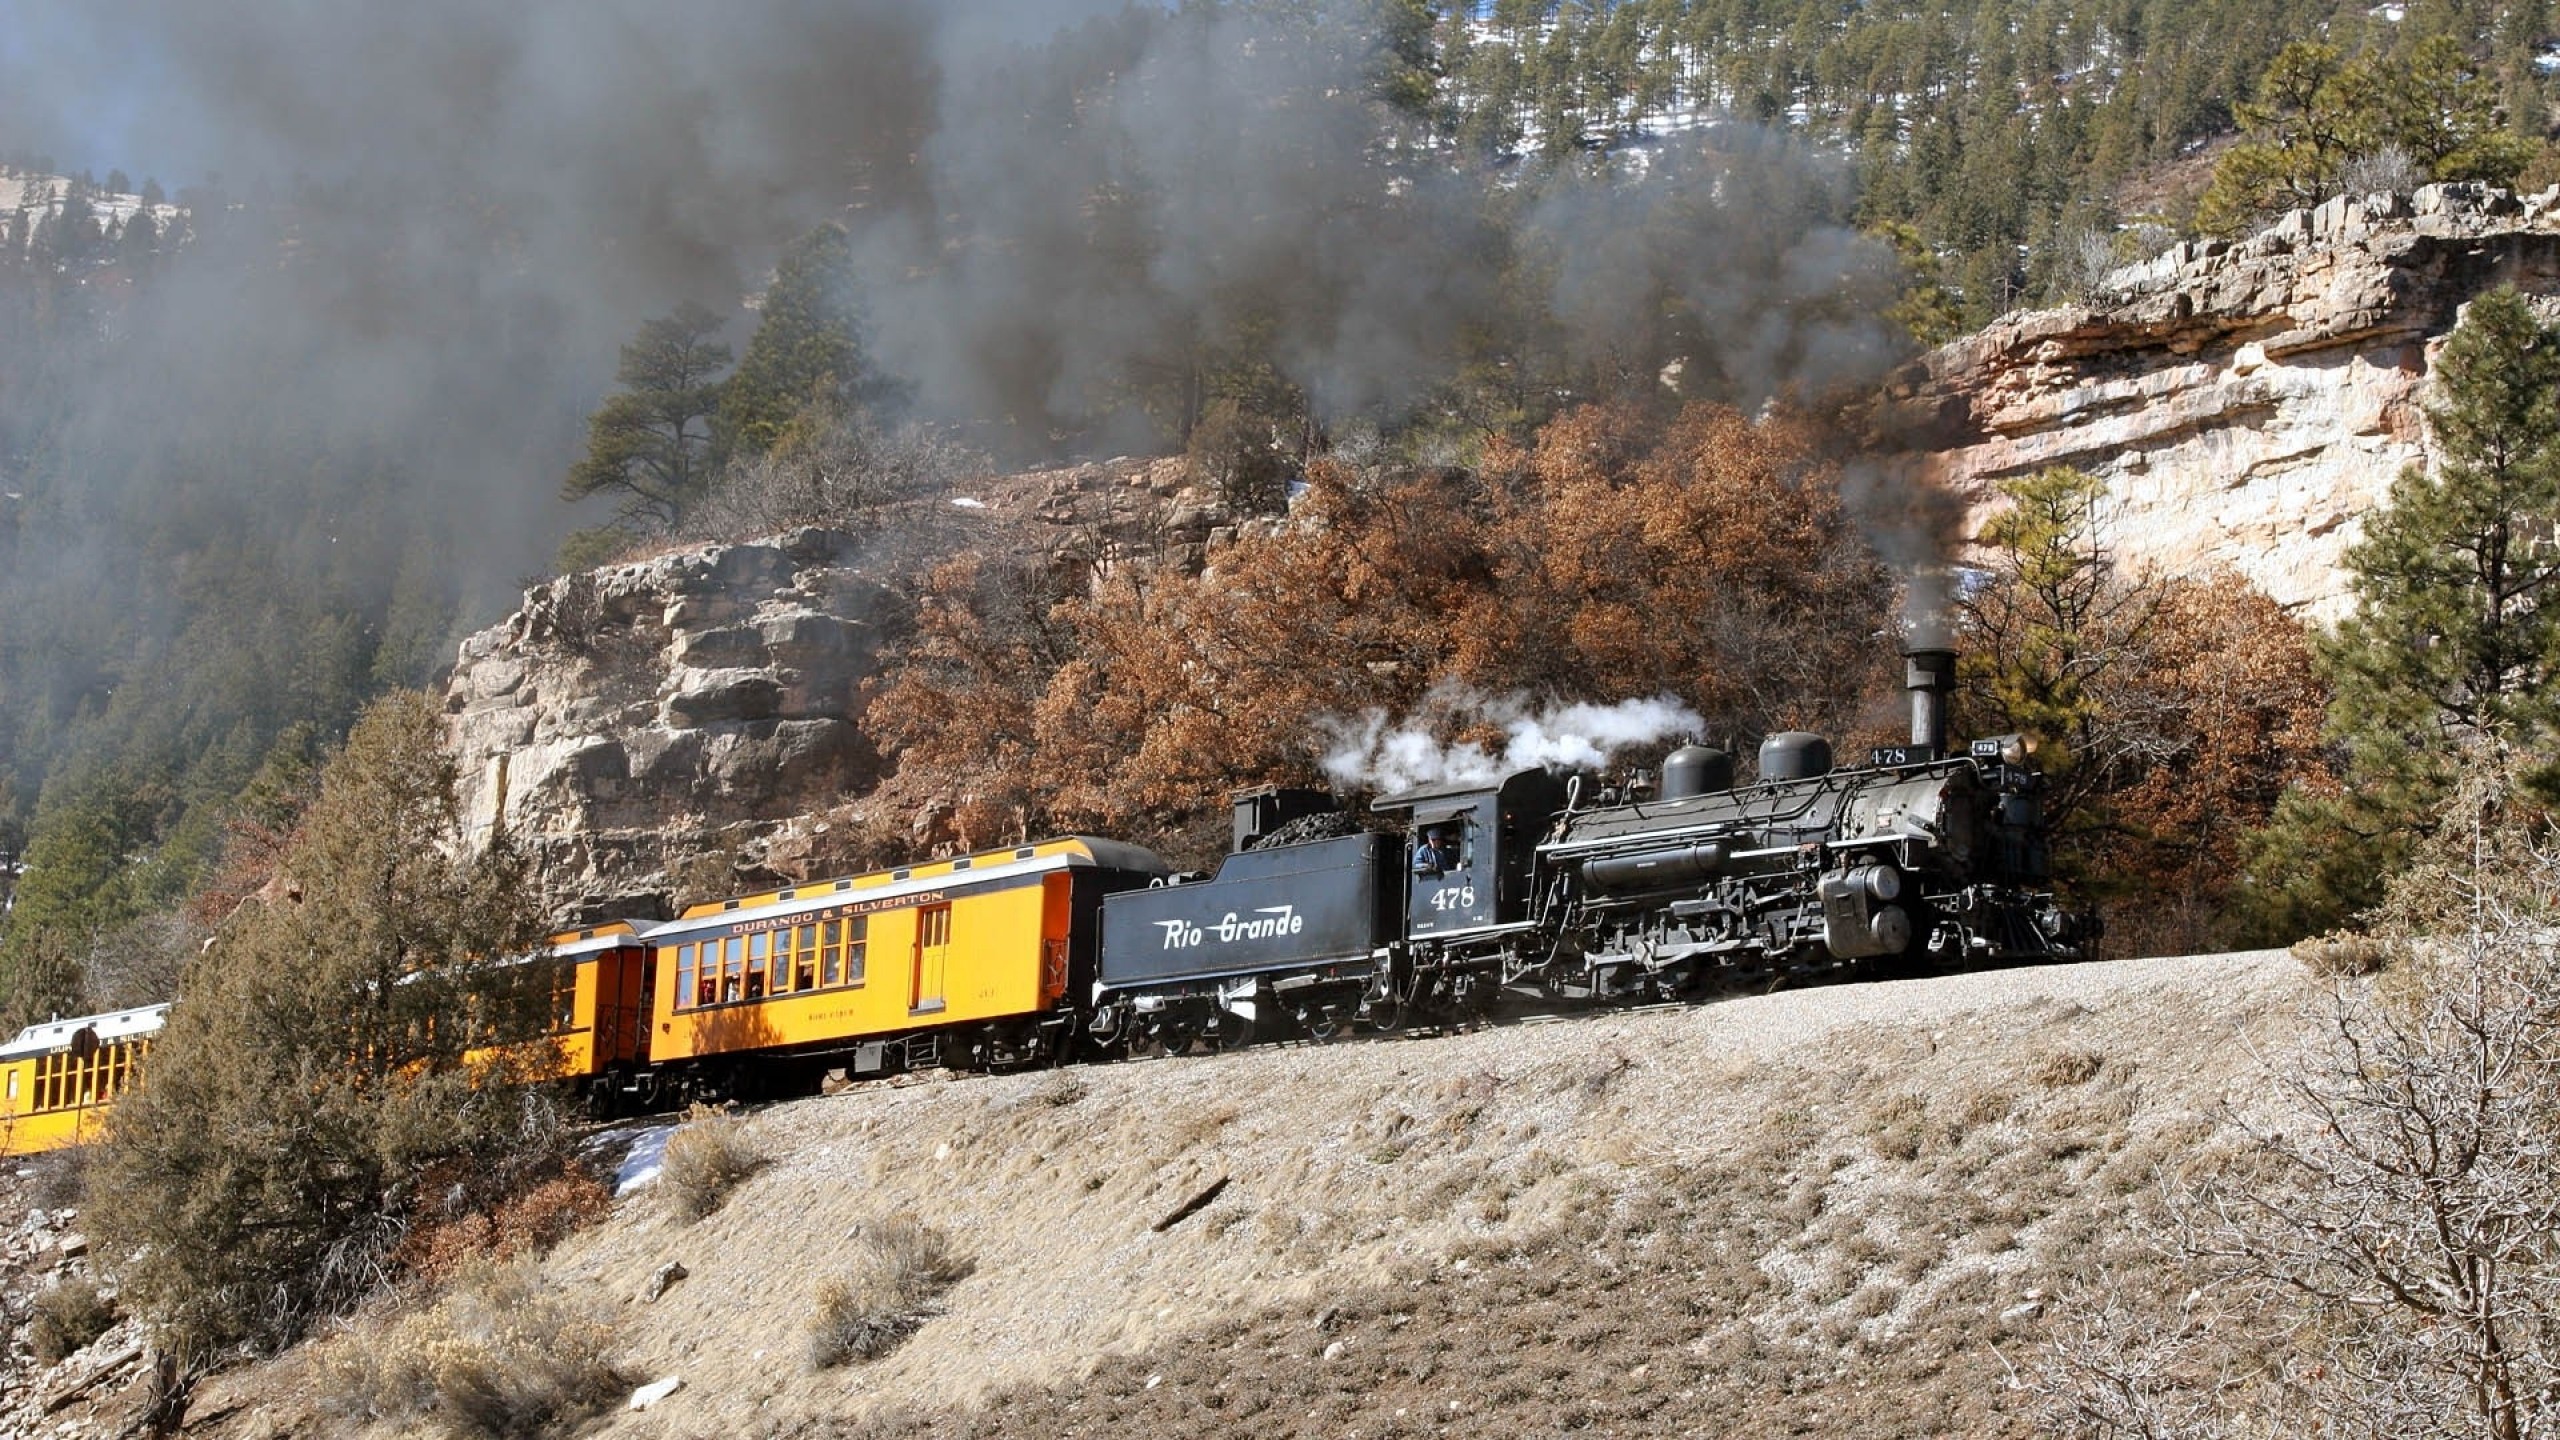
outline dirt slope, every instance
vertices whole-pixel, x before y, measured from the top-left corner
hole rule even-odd
[[[682,1375],[684,1389],[646,1413],[605,1416],[592,1430],[611,1436],[1644,1434],[2023,1433],[2029,1411],[2008,1367],[2029,1365],[2058,1307],[2106,1255],[2124,1205],[2207,1141],[2222,1100],[2254,1089],[2251,1044],[2283,1043],[2308,987],[2294,961],[2269,951],[1846,986],[1474,1034],[858,1090],[763,1111],[752,1128],[779,1160],[697,1225],[675,1224],[641,1191],[546,1265],[614,1318],[635,1379]],[[814,1294],[860,1221],[904,1212],[945,1228],[977,1263],[939,1316],[884,1360],[816,1373],[803,1364]],[[279,1369],[227,1379],[201,1405],[229,1436],[305,1433],[290,1356]],[[691,1273],[654,1305],[630,1298],[670,1258]],[[1161,1234],[1152,1227],[1221,1177],[1217,1199]]]

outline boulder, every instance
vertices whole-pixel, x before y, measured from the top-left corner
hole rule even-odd
[[[770,718],[778,712],[784,688],[774,676],[764,670],[724,669],[707,671],[681,671],[665,701],[665,724],[674,727],[693,727]]]
[[[680,633],[676,641],[675,664],[682,666],[707,670],[758,668],[771,663],[764,641],[756,628],[725,627]]]

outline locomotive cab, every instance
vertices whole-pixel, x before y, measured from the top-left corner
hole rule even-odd
[[[1380,798],[1371,807],[1376,814],[1404,816],[1410,864],[1406,932],[1413,939],[1438,939],[1529,921],[1535,847],[1565,802],[1565,783],[1543,768],[1518,771],[1489,786],[1479,782],[1427,786]]]

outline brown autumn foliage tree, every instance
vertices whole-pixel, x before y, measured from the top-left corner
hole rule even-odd
[[[1962,602],[1960,726],[1974,734],[2021,732],[2034,744],[2048,783],[2046,814],[2055,827],[2057,870],[2070,900],[2104,906],[2116,953],[2158,953],[2215,946],[2237,938],[2225,917],[2244,837],[2264,827],[2288,787],[2331,785],[2320,736],[2329,687],[2318,677],[2309,633],[2262,592],[2233,574],[2192,580],[2128,573],[2117,565],[2102,533],[2103,483],[2081,472],[2056,468],[2004,484],[2010,507],[1983,528],[1988,575]]]
[[[1793,417],[1753,421],[1723,406],[1692,405],[1658,428],[1627,407],[1585,407],[1544,426],[1526,457],[1497,448],[1486,468],[1501,480],[1492,527],[1495,582],[1456,659],[1456,677],[1489,689],[1551,687],[1614,700],[1670,689],[1697,708],[1719,735],[1751,740],[1767,730],[1802,727],[1845,738],[1862,727],[1861,707],[1889,683],[1890,649],[1875,639],[1890,612],[1892,578],[1863,541],[1842,504],[1839,470],[1822,455],[1812,425]]]
[[[1161,841],[1214,814],[1233,785],[1317,779],[1318,720],[1376,708],[1401,721],[1452,690],[1604,704],[1668,692],[1700,711],[1713,737],[1747,743],[1770,729],[1804,726],[1846,736],[1887,683],[1891,654],[1874,640],[1890,614],[1892,580],[1858,535],[1840,500],[1840,478],[1809,423],[1698,405],[1664,418],[1631,406],[1587,407],[1554,420],[1527,446],[1496,446],[1480,469],[1370,473],[1319,461],[1287,524],[1219,550],[1205,575],[1131,564],[1080,587],[1045,561],[996,576],[989,561],[958,561],[936,576],[908,652],[874,684],[868,723],[906,767],[928,767],[967,816],[1001,812],[1024,831],[1100,826]]]
[[[2228,917],[2231,886],[2242,870],[2244,838],[2265,826],[2288,787],[2334,785],[2320,733],[2330,688],[2319,676],[2309,633],[2270,597],[2236,575],[2224,573],[2199,581],[2162,581],[2135,659],[2096,687],[2100,702],[2120,713],[2141,739],[2122,754],[2109,778],[2104,829],[2093,844],[2092,869],[2114,876],[2119,895],[2112,948],[2131,953],[2208,949],[2240,941]]]
[[[1049,679],[1065,663],[1072,637],[1053,615],[1079,577],[1074,570],[971,552],[938,566],[928,578],[916,609],[913,630],[896,662],[873,685],[867,726],[884,749],[898,756],[901,767],[939,778],[942,793],[958,797],[957,825],[966,846],[990,844],[1012,832],[1038,828],[1037,749],[1034,713]]]

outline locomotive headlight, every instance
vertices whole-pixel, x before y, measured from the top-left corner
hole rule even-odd
[[[2012,767],[2023,767],[2032,753],[2032,748],[2023,735],[2009,734],[1976,743],[1975,754],[1979,759],[1987,749],[2003,764]]]

